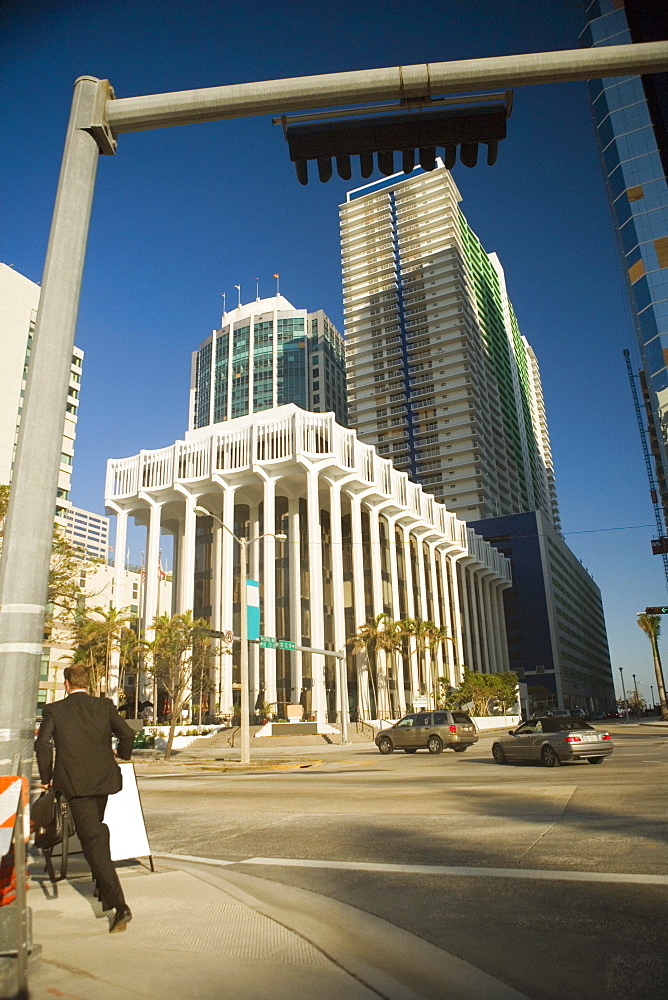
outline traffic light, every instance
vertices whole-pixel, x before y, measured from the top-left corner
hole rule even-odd
[[[289,147],[290,158],[295,164],[298,180],[305,186],[308,182],[308,160],[317,160],[319,179],[326,183],[333,174],[332,158],[336,160],[337,173],[343,179],[348,180],[352,177],[351,156],[359,156],[362,178],[369,178],[374,171],[374,154],[379,170],[387,177],[395,172],[394,153],[400,152],[403,173],[410,173],[415,167],[415,152],[418,151],[418,162],[423,169],[429,171],[436,167],[436,149],[443,149],[445,166],[451,168],[456,160],[458,147],[461,162],[470,167],[476,166],[479,143],[487,145],[487,162],[490,166],[496,161],[498,142],[506,136],[506,120],[510,112],[512,92],[508,92],[487,103],[461,107],[440,107],[436,110],[406,110],[397,115],[376,114],[372,117],[350,117],[343,119],[329,113],[324,116],[335,120],[302,123],[305,117],[321,118],[317,115],[280,118]],[[370,109],[364,109],[360,114],[368,114]]]
[[[645,614],[655,615],[668,614],[668,606],[664,607],[647,607],[645,610]]]

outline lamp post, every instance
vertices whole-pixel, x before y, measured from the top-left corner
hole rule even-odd
[[[636,674],[632,674],[633,679],[634,683],[635,695],[636,700],[635,702],[638,721],[640,721],[641,714],[640,709],[640,702],[636,678]]]
[[[619,668],[621,679],[622,687],[624,703],[624,707],[626,720],[628,723],[628,706],[623,676],[623,668],[621,667]]]
[[[654,709],[655,705],[654,700],[653,685],[650,684],[651,694],[651,706],[652,714],[654,713]]]
[[[249,546],[268,536],[280,541],[286,540],[287,536],[283,533],[266,532],[253,539],[238,536],[216,515],[204,508],[195,506],[195,513],[210,517],[214,520],[236,540],[239,545],[240,555],[240,681],[241,688],[240,707],[241,751],[241,763],[250,763],[250,727],[249,723],[250,711],[249,688],[248,629],[247,560],[247,551]]]

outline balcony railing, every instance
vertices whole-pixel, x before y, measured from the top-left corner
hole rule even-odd
[[[212,426],[207,434],[185,441],[178,441],[170,448],[141,452],[133,457],[109,461],[107,467],[106,499],[110,501],[130,500],[143,492],[171,490],[176,483],[195,483],[209,479],[215,474],[228,475],[252,468],[254,464],[268,465],[286,463],[300,456],[331,460],[331,465],[356,473],[359,482],[372,487],[378,496],[392,499],[396,507],[403,508],[427,527],[431,526],[445,540],[510,581],[509,562],[479,536],[470,530],[420,485],[409,480],[407,473],[398,471],[389,459],[382,458],[373,446],[362,443],[354,431],[337,425],[333,414],[309,413],[291,404],[274,412],[273,416],[258,415]]]

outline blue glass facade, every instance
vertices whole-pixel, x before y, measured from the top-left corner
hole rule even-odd
[[[665,167],[668,151],[662,148],[664,125],[667,115],[665,77],[663,73],[657,77],[624,77],[589,81],[590,97],[609,199],[628,288],[642,362],[648,386],[651,410],[657,433],[649,435],[659,443],[654,449],[659,483],[664,481],[668,435],[668,187]],[[588,24],[581,37],[582,44],[592,46],[624,44],[666,37],[664,30],[665,15],[658,12],[661,5],[639,4],[630,0],[623,6],[616,0],[595,0],[587,9]],[[663,506],[668,508],[668,496],[663,496]]]
[[[615,695],[604,616],[600,592],[594,581],[539,510],[520,514],[469,522],[468,526],[481,535],[511,561],[513,586],[504,592],[504,608],[510,667],[527,686],[535,708],[582,708],[586,710],[612,710],[615,706]]]

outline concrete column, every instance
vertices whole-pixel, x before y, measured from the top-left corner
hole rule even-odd
[[[477,571],[478,567],[475,565],[471,565],[467,568],[469,585],[468,589],[470,609],[470,628],[473,641],[475,664],[479,672],[486,672],[486,667],[480,639],[480,617],[477,582]]]
[[[460,619],[462,624],[463,656],[462,663],[470,669],[477,667],[472,625],[473,614],[471,608],[468,583],[469,557],[462,555],[457,563],[458,573],[458,601],[460,608]]]
[[[458,682],[455,678],[455,671],[454,667],[455,659],[454,655],[456,647],[456,634],[458,630],[453,623],[451,608],[451,596],[447,570],[448,568],[449,553],[447,549],[438,547],[437,552],[437,558],[440,562],[443,585],[443,618],[442,622],[447,628],[452,641],[447,641],[445,645],[445,675],[450,686],[457,686]]]
[[[157,502],[147,494],[143,493],[139,496],[149,507],[150,514],[147,535],[147,549],[145,569],[144,594],[144,626],[147,639],[152,640],[155,634],[152,624],[158,610],[158,568],[161,532],[161,504]]]
[[[319,475],[316,469],[306,467],[307,491],[309,562],[309,599],[311,630],[311,645],[316,648],[324,648],[323,598],[319,490]],[[324,656],[317,654],[311,654],[313,685],[312,696],[317,721],[319,725],[327,723],[327,710],[324,666]]]
[[[221,548],[221,626],[223,630],[233,630],[234,540],[230,532],[234,530],[234,507],[235,489],[220,482],[222,493],[222,521],[230,531],[222,531]],[[221,654],[221,712],[225,714],[233,714],[233,660],[231,651]]]
[[[195,562],[196,527],[197,518],[194,509],[198,498],[188,494],[185,498],[184,547],[181,580],[181,614],[194,609],[194,584]]]
[[[115,554],[113,584],[113,603],[116,608],[121,609],[120,597],[125,573],[125,554],[127,534],[127,522],[130,511],[110,503],[109,506],[116,514]],[[112,650],[108,689],[106,693],[118,706],[119,698],[120,652],[117,645]]]
[[[442,611],[439,603],[436,564],[436,541],[428,542],[429,560],[428,567],[433,609],[433,622],[439,628],[442,623]],[[438,677],[443,675],[443,644],[439,643],[431,655],[430,676],[433,698],[433,707],[437,708],[438,688]]]
[[[341,487],[336,483],[331,483],[330,488],[331,555],[332,572],[333,630],[335,650],[340,651],[345,647],[345,621],[341,518]],[[337,684],[337,712],[340,716],[341,711],[348,711],[348,692],[346,679],[345,690],[340,690],[341,686]],[[347,668],[344,661],[343,670],[336,660],[337,677],[343,675],[347,678]]]
[[[465,616],[461,606],[459,588],[460,575],[463,571],[462,561],[463,553],[459,552],[448,556],[452,565],[454,617],[452,624],[457,650],[457,661],[458,665],[453,675],[453,686],[459,686],[463,675],[462,665],[466,664],[465,641],[465,631],[466,627]]]
[[[301,582],[300,526],[299,499],[295,497],[290,497],[288,503],[289,588],[290,600],[290,639],[298,645],[302,644]],[[299,703],[302,689],[302,652],[297,650],[292,653],[291,670],[291,680],[292,686],[290,699],[293,704]]]
[[[355,633],[361,625],[366,624],[366,611],[364,587],[364,575],[361,518],[361,498],[352,493],[350,497],[351,513],[351,531],[353,574],[353,592]],[[365,653],[357,653],[357,676],[358,710],[360,717],[368,720],[370,716],[369,680],[368,662]]]
[[[409,525],[402,525],[404,560],[406,580],[407,606],[408,618],[416,618],[413,586],[413,574],[410,545],[411,535],[411,529]],[[419,664],[419,652],[415,638],[410,638],[409,643],[410,666],[411,676],[411,703],[415,697],[420,695]]]
[[[212,519],[212,549],[211,572],[211,627],[217,631],[223,630],[221,609],[222,597],[222,555],[224,530],[216,519]],[[222,700],[222,655],[215,656],[213,671],[213,690],[210,696],[212,707],[215,711],[215,703],[220,707]],[[221,640],[217,639],[213,642],[216,648],[221,648]]]
[[[377,507],[369,504],[369,517],[372,581],[372,605],[374,618],[384,612],[382,589],[381,560],[381,551],[379,527],[379,512]],[[378,703],[378,712],[379,718],[389,718],[391,714],[388,683],[388,657],[384,650],[378,650],[376,656],[376,692]]]
[[[249,657],[249,698],[251,715],[254,711],[262,685],[260,667],[260,648],[258,643],[248,643]],[[260,576],[260,542],[249,544],[247,548],[248,558],[248,578],[259,582]],[[262,534],[259,516],[259,508],[257,504],[250,504],[249,509],[249,541],[256,539]],[[261,631],[263,627],[264,603],[260,597]],[[267,701],[266,695],[262,700]],[[265,630],[262,634],[268,634]]]
[[[427,580],[425,568],[423,544],[423,534],[416,534],[418,558],[419,592],[419,610],[417,613],[417,617],[423,620],[428,620],[428,607],[426,597],[426,592]],[[429,649],[425,648],[422,652],[423,666],[424,674],[419,678],[425,687],[428,705],[431,704],[432,695],[431,672],[431,655]]]
[[[262,585],[262,601],[264,620],[264,634],[276,638],[276,627],[275,582],[276,574],[275,559],[276,545],[274,536],[275,530],[275,497],[276,479],[267,476],[264,480],[264,528],[265,536],[262,540],[264,571]],[[275,711],[277,698],[276,677],[276,649],[264,648],[264,677],[265,701],[273,705]]]
[[[398,569],[396,545],[396,517],[388,518],[389,548],[389,554],[392,596],[392,616],[395,621],[400,618]],[[397,707],[400,717],[406,714],[404,671],[403,657],[401,651],[397,650],[393,655],[395,664],[397,693]]]

